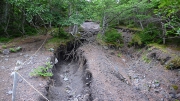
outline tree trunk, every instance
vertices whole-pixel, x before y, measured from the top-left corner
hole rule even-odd
[[[25,25],[24,27],[25,23],[26,16],[25,13],[25,9],[23,7],[22,9],[21,22],[21,27],[22,33],[21,31],[22,35],[25,35],[25,27],[24,29]]]
[[[105,12],[103,16],[102,27],[102,32],[101,30],[102,35],[104,35],[107,27],[107,22]]]
[[[167,43],[166,42],[166,28],[164,27],[164,23],[161,22],[163,33],[162,40],[163,38],[163,44]]]

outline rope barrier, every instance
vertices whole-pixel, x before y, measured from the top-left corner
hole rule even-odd
[[[12,100],[13,101],[15,101],[16,89],[18,76],[19,75],[25,82],[37,92],[45,99],[48,101],[49,101],[45,96],[32,85],[19,73],[14,69],[14,74],[13,72],[14,76],[13,87]],[[24,65],[27,61],[31,59],[31,57],[32,57],[37,54],[37,53],[42,47],[45,43],[48,37],[48,33],[45,39],[41,45],[33,55],[31,56],[24,62],[23,63],[22,65]],[[17,74],[18,74],[18,75],[17,75]]]
[[[37,92],[44,98],[48,101],[49,101],[45,96],[32,85],[19,73],[16,71],[14,72],[17,73],[25,82]]]

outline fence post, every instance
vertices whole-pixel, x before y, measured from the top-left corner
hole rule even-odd
[[[16,72],[16,71],[12,74],[14,74],[13,86],[12,95],[12,101],[15,101],[16,93],[17,82],[18,76]]]

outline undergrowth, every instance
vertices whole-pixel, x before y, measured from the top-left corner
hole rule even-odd
[[[123,45],[121,34],[122,33],[117,33],[119,32],[115,29],[109,29],[109,30],[105,32],[105,35],[99,34],[101,33],[98,34],[96,39],[98,42],[99,43],[104,46],[104,45],[107,46],[122,47]]]
[[[34,69],[30,74],[32,76],[36,76],[49,77],[53,76],[52,72],[48,71],[53,67],[50,62],[46,62],[45,66],[40,66]]]

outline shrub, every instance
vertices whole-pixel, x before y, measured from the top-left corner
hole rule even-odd
[[[50,62],[48,62],[45,64],[45,68],[44,66],[40,66],[34,69],[30,74],[32,76],[38,76],[49,77],[53,76],[52,72],[49,72],[49,68],[50,69],[53,67]]]
[[[105,33],[105,34],[104,38],[103,38],[105,42],[113,44],[115,44],[123,40],[122,39],[120,32],[119,34],[118,31],[115,29],[111,29],[109,30]]]
[[[156,43],[161,43],[162,41],[161,37],[160,39],[159,37],[158,39],[159,33],[162,33],[157,29],[158,28],[152,25],[149,25],[149,26],[144,29],[144,30],[140,32],[135,34],[136,35],[133,35],[132,39],[132,43],[137,43],[139,45],[145,44]]]
[[[62,38],[67,39],[71,36],[66,32],[65,32],[63,28],[59,28],[59,31],[57,32],[55,32],[54,37]]]

